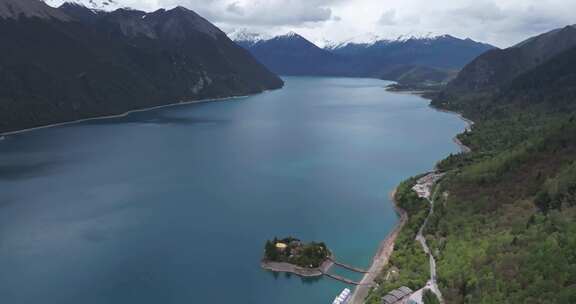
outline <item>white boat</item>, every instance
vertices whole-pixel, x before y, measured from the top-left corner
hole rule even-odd
[[[345,288],[334,300],[332,304],[346,304],[348,301],[351,295],[351,290],[347,288]]]

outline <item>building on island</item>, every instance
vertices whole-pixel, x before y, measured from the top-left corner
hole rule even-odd
[[[278,250],[282,251],[287,250],[285,249],[289,246],[286,244],[281,242],[277,242],[275,245],[275,246]]]

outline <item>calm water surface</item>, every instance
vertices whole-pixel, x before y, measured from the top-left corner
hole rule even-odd
[[[451,138],[465,127],[456,116],[431,110],[424,99],[409,95],[388,93],[383,88],[386,82],[369,79],[319,78],[286,78],[286,89],[237,100],[175,107],[133,114],[126,118],[102,120],[46,129],[9,137],[0,143],[0,303],[14,304],[241,303],[330,303],[345,285],[328,279],[304,281],[297,277],[271,274],[258,268],[264,241],[275,236],[295,235],[303,240],[324,240],[340,259],[354,265],[366,267],[380,242],[398,221],[387,195],[404,178],[431,169],[436,161],[457,149]]]

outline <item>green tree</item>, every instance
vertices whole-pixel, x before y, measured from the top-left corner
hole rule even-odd
[[[545,214],[549,211],[551,202],[551,198],[547,191],[543,191],[539,192],[534,201],[535,204],[541,212]]]
[[[423,295],[422,299],[424,304],[440,304],[440,303],[437,297],[430,289],[426,289],[423,294]]]
[[[278,251],[276,250],[275,243],[274,243],[269,240],[267,240],[265,246],[265,258],[272,261],[276,261],[278,258]]]

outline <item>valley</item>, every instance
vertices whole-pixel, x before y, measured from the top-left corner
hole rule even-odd
[[[0,301],[8,303],[111,303],[329,303],[483,303],[576,304],[576,27],[566,13],[576,6],[565,0],[544,3],[527,0],[528,6],[480,2],[470,5],[444,0],[427,10],[408,8],[420,0],[380,3],[362,1],[264,1],[33,0],[0,0],[0,267]],[[306,243],[292,237],[277,239],[276,234],[323,241]]]

